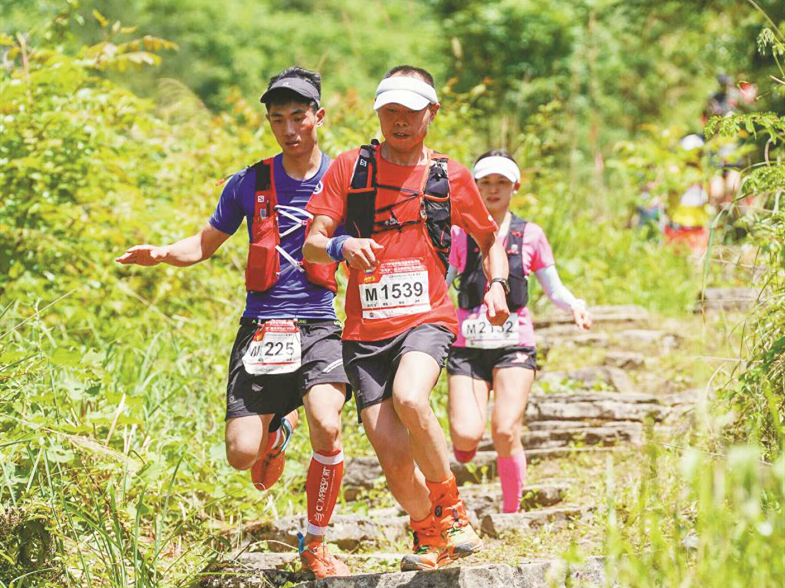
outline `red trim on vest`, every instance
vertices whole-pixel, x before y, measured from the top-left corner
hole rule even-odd
[[[280,245],[280,232],[278,219],[273,158],[268,158],[255,165],[255,173],[259,174],[259,167],[263,165],[269,169],[269,185],[262,189],[254,189],[254,210],[251,227],[251,239],[245,273],[247,291],[263,292],[276,285],[280,272],[280,255],[276,248]],[[304,261],[302,264],[308,281],[337,293],[337,285],[335,274],[338,264],[312,264]],[[310,222],[305,228],[307,234]],[[254,188],[258,188],[258,178]]]

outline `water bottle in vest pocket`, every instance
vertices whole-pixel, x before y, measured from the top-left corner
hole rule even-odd
[[[246,289],[250,291],[263,292],[276,284],[280,270],[280,259],[276,247],[279,241],[279,233],[276,215],[272,214],[262,218],[257,219],[252,228],[253,236],[252,241],[249,246],[249,252],[246,267]]]

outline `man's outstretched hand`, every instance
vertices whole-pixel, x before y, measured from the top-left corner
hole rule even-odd
[[[126,253],[121,256],[116,258],[115,261],[122,264],[133,264],[143,266],[154,266],[163,262],[166,258],[167,252],[165,247],[159,247],[145,244],[132,247],[128,249]]]

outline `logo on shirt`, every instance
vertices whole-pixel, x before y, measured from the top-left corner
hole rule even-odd
[[[257,195],[257,202],[260,203],[264,203],[265,201],[265,195],[260,195]]]
[[[321,193],[323,189],[323,184],[321,180],[316,186],[313,192],[314,195],[317,195]]]

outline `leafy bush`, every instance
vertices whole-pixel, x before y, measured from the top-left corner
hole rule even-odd
[[[738,415],[732,433],[737,438],[760,438],[769,456],[781,454],[785,445],[785,211],[782,200],[785,189],[785,118],[774,113],[746,114],[708,121],[707,133],[731,136],[744,132],[766,139],[765,160],[745,170],[739,202],[753,201],[749,223],[754,241],[758,247],[760,263],[765,267],[757,285],[762,288],[758,303],[745,326],[744,355],[747,359],[737,373],[738,378],[725,389],[724,397]],[[785,55],[785,34],[767,29],[761,35],[759,46],[763,50],[770,49],[775,57]],[[781,82],[784,72],[781,66],[774,91],[785,94],[785,83]]]

